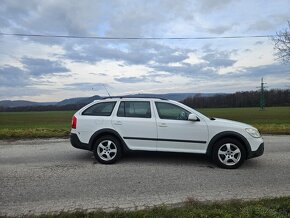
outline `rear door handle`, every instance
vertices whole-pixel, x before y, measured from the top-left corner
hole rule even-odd
[[[167,124],[165,123],[161,123],[160,122],[159,127],[167,127]]]
[[[122,122],[120,121],[115,121],[114,124],[117,125],[122,125]]]

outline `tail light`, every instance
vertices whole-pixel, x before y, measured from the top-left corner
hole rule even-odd
[[[72,128],[75,129],[76,129],[77,122],[77,118],[74,116],[73,115],[72,122]]]

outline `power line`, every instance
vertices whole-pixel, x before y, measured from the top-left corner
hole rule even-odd
[[[81,39],[88,39],[109,40],[202,40],[223,39],[233,39],[254,38],[267,38],[275,36],[273,35],[247,35],[241,36],[243,35],[231,36],[211,36],[191,37],[115,37],[95,36],[88,36],[68,35],[56,35],[38,34],[34,34],[14,33],[8,33],[0,32],[0,35],[7,36],[29,37],[33,37],[52,38],[60,38]]]

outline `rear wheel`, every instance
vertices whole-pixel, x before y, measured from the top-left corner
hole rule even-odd
[[[238,140],[230,138],[226,138],[219,141],[214,145],[213,152],[213,159],[215,163],[219,166],[223,168],[230,169],[234,169],[240,167],[244,161],[246,156],[246,151],[244,147]]]
[[[105,164],[111,164],[116,162],[121,156],[121,146],[119,140],[112,136],[103,136],[95,142],[94,149],[94,155],[98,162]]]

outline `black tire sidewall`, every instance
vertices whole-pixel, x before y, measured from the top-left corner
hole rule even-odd
[[[219,167],[227,169],[235,169],[240,167],[243,163],[246,158],[246,151],[244,146],[238,140],[231,138],[224,138],[215,143],[213,150],[212,157],[213,160]],[[241,153],[241,157],[238,163],[234,165],[230,166],[226,165],[219,160],[218,155],[218,151],[222,145],[227,144],[225,143],[230,143],[234,144],[240,149]]]
[[[120,141],[116,138],[112,136],[103,136],[101,137],[95,141],[94,146],[93,152],[96,159],[99,163],[106,164],[112,164],[116,162],[121,156],[122,148],[121,150],[121,145]],[[109,140],[111,141],[115,144],[117,149],[117,153],[113,159],[108,161],[106,161],[100,158],[97,152],[97,148],[99,144],[103,141],[107,141],[105,140]]]

